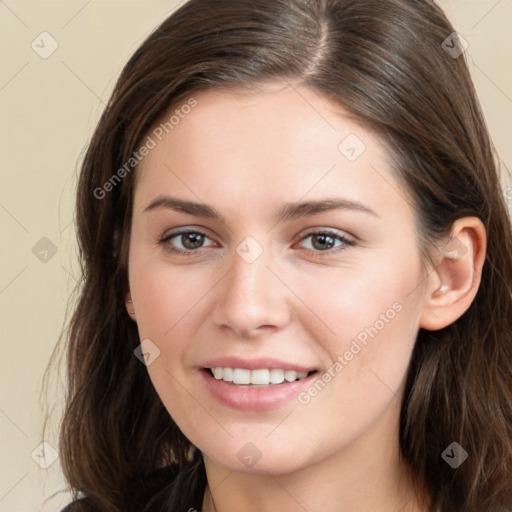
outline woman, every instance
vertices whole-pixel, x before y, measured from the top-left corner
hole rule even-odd
[[[151,511],[191,510],[448,511],[512,511],[512,245],[511,230],[488,135],[456,34],[440,9],[428,0],[210,0],[191,0],[174,13],[142,45],[124,68],[84,158],[78,190],[77,217],[84,283],[69,331],[68,360],[69,397],[60,435],[63,471],[78,499],[66,510]]]

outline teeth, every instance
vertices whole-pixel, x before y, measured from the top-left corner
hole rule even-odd
[[[284,370],[278,369],[273,369],[269,371],[270,375],[270,382],[273,384],[279,384],[283,382],[284,382]]]
[[[233,383],[238,384],[250,384],[251,382],[251,371],[246,369],[233,368]],[[223,370],[221,367],[221,371],[223,372]]]
[[[284,373],[284,377],[286,381],[291,382],[295,381],[297,377],[297,372],[295,371],[285,371]]]
[[[221,374],[221,377],[224,381],[231,382],[233,381],[233,369],[231,368],[226,368],[222,369],[221,367],[221,370],[223,370],[223,374]]]
[[[270,383],[270,381],[269,370],[265,369],[260,369],[262,370],[252,370],[250,380],[251,384],[261,384],[261,385],[265,384],[265,385]]]
[[[237,368],[228,368],[216,367],[211,369],[215,379],[233,383],[239,385],[259,385],[280,384],[285,381],[290,382],[303,379],[307,376],[308,372],[298,372],[290,370],[274,369],[260,369],[252,370]]]

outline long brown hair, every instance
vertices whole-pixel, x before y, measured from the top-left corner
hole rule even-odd
[[[417,213],[418,227],[425,251],[462,216],[478,216],[487,230],[488,247],[479,290],[468,311],[454,323],[439,331],[420,330],[409,367],[400,421],[400,452],[419,488],[427,489],[433,511],[478,512],[512,509],[512,233],[488,133],[463,55],[457,56],[446,47],[458,49],[451,25],[440,8],[428,0],[191,0],[164,21],[144,42],[125,66],[86,152],[79,179],[76,213],[82,272],[80,297],[67,331],[67,397],[60,442],[61,466],[72,490],[86,493],[94,510],[124,511],[133,509],[132,483],[171,461],[183,468],[191,465],[190,444],[171,419],[152,386],[145,368],[133,354],[140,342],[135,324],[127,316],[124,301],[127,284],[127,258],[135,169],[126,168],[121,179],[111,181],[114,174],[128,162],[156,122],[170,108],[187,102],[194,93],[207,88],[256,87],[260,82],[277,81],[308,85],[346,108],[356,119],[376,132],[389,150],[396,174],[410,192]],[[441,458],[442,451],[454,441],[465,449],[469,458],[455,470]]]

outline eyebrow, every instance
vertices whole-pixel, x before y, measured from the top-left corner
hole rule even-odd
[[[325,199],[291,203],[287,203],[277,211],[275,217],[279,221],[302,218],[333,210],[353,210],[363,212],[374,216],[379,217],[374,210],[360,202],[338,198],[325,198]],[[200,217],[215,219],[224,222],[224,217],[214,208],[204,203],[200,203],[165,195],[156,197],[142,212],[163,208]]]

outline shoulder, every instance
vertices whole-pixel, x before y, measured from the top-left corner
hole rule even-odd
[[[66,506],[66,507],[60,510],[60,512],[85,512],[87,509],[88,498],[83,498],[78,500],[74,501]]]
[[[194,497],[202,502],[206,483],[206,477],[203,464],[195,464],[183,470],[174,465],[165,467],[157,470],[152,473],[143,477],[137,477],[130,489],[127,489],[131,503],[137,502],[141,510],[145,510],[150,501],[152,506],[163,504],[170,498],[173,503],[181,502],[181,498],[187,497],[187,499]],[[86,496],[75,500],[59,512],[97,512],[98,510]]]

